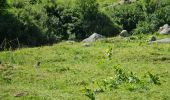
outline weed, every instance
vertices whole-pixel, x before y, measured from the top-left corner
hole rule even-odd
[[[137,91],[141,92],[145,92],[145,91],[149,90],[149,85],[147,81],[141,80],[136,76],[133,72],[127,73],[122,69],[116,66],[115,69],[115,77],[111,77],[104,79],[101,81],[94,82],[92,83],[97,83],[97,84],[99,88],[97,89],[96,88],[94,92],[93,93],[92,89],[87,89],[86,87],[86,92],[88,93],[88,97],[92,98],[95,94],[97,90],[98,91],[98,93],[104,92],[109,90],[118,89],[121,85],[121,87],[126,89],[130,91],[131,92]],[[158,76],[156,75],[152,75],[154,74],[149,73],[149,76],[152,83],[156,84],[160,84],[160,81]]]
[[[96,99],[95,94],[95,92],[91,89],[89,89],[85,87],[85,91],[86,93],[85,94],[89,99],[94,100]]]
[[[1,66],[0,67],[0,71],[2,80],[6,82],[7,83],[11,83],[12,81],[13,72],[14,68],[12,65],[3,65]]]
[[[129,84],[130,83],[139,83],[140,81],[140,79],[136,76],[135,75],[132,71],[128,77]]]
[[[153,73],[148,72],[149,78],[150,78],[150,82],[157,85],[161,85],[159,77],[156,75],[151,74]]]
[[[106,55],[109,60],[111,60],[113,53],[112,49],[113,50],[110,46],[110,48],[106,50]]]
[[[119,68],[115,68],[115,70],[116,76],[115,74],[116,80],[115,78],[116,84],[122,84],[122,83],[127,81],[128,79],[127,75],[123,70]]]

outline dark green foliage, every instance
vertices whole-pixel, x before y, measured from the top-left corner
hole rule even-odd
[[[110,19],[108,16],[103,13],[100,12],[96,0],[78,0],[77,5],[77,6],[73,8],[71,7],[67,7],[61,4],[58,4],[56,1],[52,0],[46,1],[48,0],[14,0],[11,4],[10,2],[9,10],[3,11],[3,13],[1,13],[0,20],[0,34],[1,32],[0,43],[2,43],[5,39],[7,42],[8,46],[4,46],[4,44],[3,43],[3,47],[7,48],[12,47],[18,47],[18,43],[22,45],[35,46],[39,46],[39,45],[56,43],[57,42],[63,40],[71,39],[80,40],[85,38],[91,34],[95,32],[107,36],[112,36],[118,33],[119,29]],[[4,2],[0,4],[6,5],[6,1],[2,1]],[[13,40],[17,40],[18,41],[13,41]],[[4,7],[6,6],[1,6]]]
[[[0,39],[1,43],[4,39],[6,39],[8,43],[7,44],[12,47],[14,46],[9,44],[12,44],[9,42],[17,42],[12,40],[15,40],[17,38],[19,38],[19,41],[24,44],[31,45],[37,45],[42,43],[43,42],[43,38],[42,37],[41,32],[38,28],[37,26],[32,23],[26,24],[28,23],[25,23],[18,19],[12,14],[8,13],[1,15],[0,18],[0,29],[1,35]]]
[[[144,19],[143,12],[142,13],[141,8],[137,8],[139,7],[135,4],[129,4],[125,5],[122,5],[118,6],[114,9],[112,10],[113,14],[112,12],[112,18],[117,24],[122,26],[122,29],[124,29],[128,31],[131,31],[137,27],[135,26],[139,23],[137,22],[140,21]]]
[[[17,0],[13,1],[11,6],[10,11],[7,11],[0,16],[0,34],[1,32],[0,42],[1,44],[4,40],[8,40],[8,46],[4,48],[14,47],[18,47],[16,43],[16,42],[22,44],[20,45],[36,46],[55,43],[62,40],[73,39],[79,40],[83,39],[89,35],[94,32],[97,32],[106,36],[111,36],[115,35],[116,31],[118,34],[118,27],[116,27],[110,19],[109,17],[108,17],[104,14],[99,12],[98,7],[98,5],[95,0],[91,0],[83,1],[78,2],[78,6],[73,8],[71,7],[67,7],[61,4],[56,3],[55,1],[29,0]],[[14,40],[18,39],[17,40],[19,41],[13,41]]]
[[[161,85],[159,77],[156,75],[151,74],[153,73],[148,72],[149,78],[150,78],[150,82],[157,85]]]
[[[125,29],[129,32],[133,34],[146,33],[153,33],[157,31],[159,27],[166,23],[170,25],[170,5],[169,7],[170,1],[168,0],[139,0],[134,3],[128,3],[120,5],[117,5],[112,8],[107,8],[107,11],[100,12],[99,5],[96,0],[77,0],[75,7],[66,6],[58,3],[54,0],[16,0],[12,1],[8,4],[7,0],[1,0],[0,3],[0,41],[1,45],[4,40],[8,41],[5,43],[9,46],[2,46],[6,48],[15,47],[19,47],[18,45],[38,46],[46,44],[50,44],[58,42],[62,40],[74,39],[75,40],[82,40],[90,35],[95,32],[101,34],[105,36],[113,36],[119,33],[121,29]]]
[[[100,12],[99,9],[98,2],[97,4],[96,0],[78,0],[77,5],[79,6],[77,7],[81,15],[82,25],[82,27],[86,35],[86,36],[90,35],[95,32],[96,32],[105,36],[112,36],[116,35],[119,31],[120,28],[113,23],[109,17],[105,14]]]
[[[143,10],[145,13],[145,18],[144,20],[139,22],[136,29],[134,30],[134,34],[145,33],[143,34],[149,33],[153,33],[157,31],[158,31],[159,27],[167,23],[168,24],[170,24],[170,16],[169,18],[170,12],[169,14],[170,10],[170,5],[169,7],[170,2],[165,0],[160,0],[162,1],[157,0],[153,1],[155,0],[151,0],[149,3],[149,5],[154,6],[153,8],[152,6],[152,9],[147,6],[148,0],[146,4],[145,2],[145,7],[147,8],[143,8]],[[141,6],[143,5],[141,4],[140,4]]]
[[[95,93],[93,90],[85,88],[86,95],[85,93],[85,95],[91,100],[96,100]]]
[[[7,0],[1,0],[0,3],[0,10],[6,7],[7,7]]]
[[[97,4],[96,0],[77,0],[78,8],[79,10],[82,14],[83,18],[87,20],[92,20],[96,19],[98,12],[99,14],[98,6],[98,2]]]
[[[157,29],[164,24],[170,24],[170,19],[169,15],[170,15],[169,11],[170,9],[169,4],[170,6],[170,1],[168,0],[139,0],[133,3],[129,4],[118,5],[113,8],[110,8],[109,11],[111,14],[113,21],[117,23],[118,25],[122,26],[122,29],[125,29],[133,34],[137,34],[141,33],[144,34],[149,33],[153,33],[159,30]]]
[[[77,36],[74,38],[79,38],[77,34],[82,33],[83,33],[83,29],[81,27],[82,21],[81,23],[80,14],[74,9],[68,8],[64,8],[64,6],[59,6],[57,4],[50,6],[46,6],[47,14],[48,16],[47,25],[49,29],[48,31],[49,33],[53,33],[60,37],[62,39],[68,39],[70,34],[74,34]]]

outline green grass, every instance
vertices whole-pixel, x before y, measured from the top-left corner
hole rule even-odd
[[[122,39],[118,37],[103,40],[92,43],[92,47],[84,47],[82,44],[84,43],[71,43],[63,42],[56,44],[52,46],[48,46],[32,48],[27,48],[14,51],[8,51],[0,52],[0,62],[3,64],[0,64],[0,99],[3,100],[70,100],[89,100],[88,96],[93,96],[98,100],[155,100],[166,100],[170,99],[170,76],[169,72],[170,68],[170,44],[149,44],[145,41],[148,40],[150,36],[135,36],[135,40],[129,39]],[[132,83],[128,83],[126,79],[122,80],[122,84],[116,85],[119,87],[115,88],[107,87],[109,89],[105,89],[102,91],[98,91],[104,87],[102,83],[103,80],[107,80],[108,84],[115,85],[108,81],[116,81],[115,77],[126,75],[124,76],[129,77],[129,72],[133,72],[136,77],[140,79],[141,82]],[[116,73],[116,68],[123,71],[124,74]],[[154,81],[155,80],[160,82],[162,84],[155,84],[150,80]],[[40,62],[40,66],[36,66],[37,62]],[[154,75],[149,77],[148,72]],[[112,47],[112,50],[107,50]],[[97,86],[97,83],[102,84]],[[106,55],[109,53],[109,57]]]

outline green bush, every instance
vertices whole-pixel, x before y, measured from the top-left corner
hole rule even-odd
[[[107,11],[112,17],[113,22],[117,23],[119,25],[124,29],[133,34],[137,34],[142,33],[146,34],[147,33],[152,33],[156,32],[158,28],[162,25],[168,23],[169,25],[170,16],[169,18],[170,12],[169,14],[170,6],[169,8],[170,2],[169,0],[139,0],[133,3],[128,4],[114,5],[116,6],[112,8],[108,8],[109,11]]]
[[[98,6],[99,4],[95,1],[97,0],[78,0],[77,5],[79,6],[77,7],[81,15],[82,25],[83,31],[84,31],[86,36],[88,36],[95,32],[96,32],[105,36],[113,36],[117,34],[118,32],[119,34],[120,28],[115,24],[114,24],[112,20],[111,20],[109,16],[108,16],[104,13],[99,11],[99,6]]]
[[[152,33],[156,32],[159,27],[166,23],[170,24],[170,0],[139,0],[134,3],[132,3],[117,5],[112,8],[108,8],[107,11],[99,11],[99,4],[94,0],[77,0],[75,6],[76,7],[70,6],[66,6],[63,4],[61,4],[54,0],[17,0],[11,1],[9,5],[6,0],[1,0],[0,3],[0,44],[5,38],[8,42],[9,47],[15,45],[16,41],[12,43],[10,42],[17,38],[22,45],[36,46],[55,43],[62,40],[72,39],[79,40],[83,39],[87,37],[93,33],[96,32],[105,36],[113,36],[119,33],[121,29],[125,29],[130,32],[134,34],[145,33]],[[3,9],[7,7],[9,9]]]
[[[165,24],[170,24],[170,5],[169,7],[170,2],[169,2],[165,0],[163,3],[163,0],[161,1],[156,1],[154,2],[159,2],[159,6],[157,3],[154,3],[151,5],[153,6],[153,4],[155,4],[155,5],[156,6],[151,9],[155,8],[155,9],[151,11],[149,10],[148,9],[144,21],[140,21],[137,26],[137,27],[134,31],[135,34],[141,33],[145,34],[149,33],[153,33],[157,31],[158,31],[159,27]]]
[[[0,11],[3,7],[4,9],[7,5],[7,0],[1,0],[0,3]]]
[[[57,35],[56,36],[60,37],[62,39],[68,39],[70,35],[75,34],[76,34],[76,35],[77,36],[73,38],[77,38],[79,39],[78,35],[77,34],[82,33],[84,33],[82,27],[81,27],[82,22],[80,18],[80,14],[75,9],[71,8],[67,8],[61,5],[60,6],[56,4],[52,5],[53,6],[47,5],[46,8],[47,13],[48,17],[47,24],[49,30],[48,31],[49,33],[53,33]]]
[[[1,14],[0,19],[0,31],[1,35],[0,40],[0,44],[5,38],[8,42],[9,47],[14,43],[9,43],[10,42],[16,39],[20,40],[19,41],[22,45],[37,46],[45,44],[49,44],[58,42],[58,41],[70,39],[80,40],[85,38],[95,32],[102,34],[106,36],[112,36],[119,32],[119,27],[114,24],[106,14],[100,12],[96,0],[78,0],[75,7],[64,6],[63,4],[59,4],[57,1],[53,0],[15,0],[10,3],[9,7],[10,7],[5,13]]]
[[[137,28],[133,30],[133,34],[147,34],[155,32],[154,31],[154,25],[150,23],[143,21],[141,21],[137,24]]]
[[[111,9],[112,15],[111,15],[114,22],[115,22],[119,25],[123,27],[121,28],[124,29],[128,31],[131,31],[137,27],[135,26],[139,23],[138,22],[143,20],[144,19],[144,15],[140,8],[135,4],[127,4],[123,5],[119,5],[117,6],[113,9]]]

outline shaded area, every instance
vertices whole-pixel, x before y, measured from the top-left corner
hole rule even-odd
[[[109,17],[103,13],[98,13],[96,16],[96,18],[92,20],[88,20],[90,21],[88,22],[89,26],[88,25],[87,29],[92,32],[96,32],[105,36],[110,37],[108,36],[113,36],[117,35],[120,31],[120,27],[113,23]]]
[[[37,46],[41,44],[45,44],[43,37],[42,33],[41,35],[41,30],[39,30],[34,24],[30,24],[32,23],[26,25],[18,19],[12,14],[11,14],[8,12],[4,10],[4,11],[0,13],[0,43],[2,43],[1,45],[1,49],[7,48],[11,47],[14,48],[18,47],[18,44],[26,45],[31,46]]]

